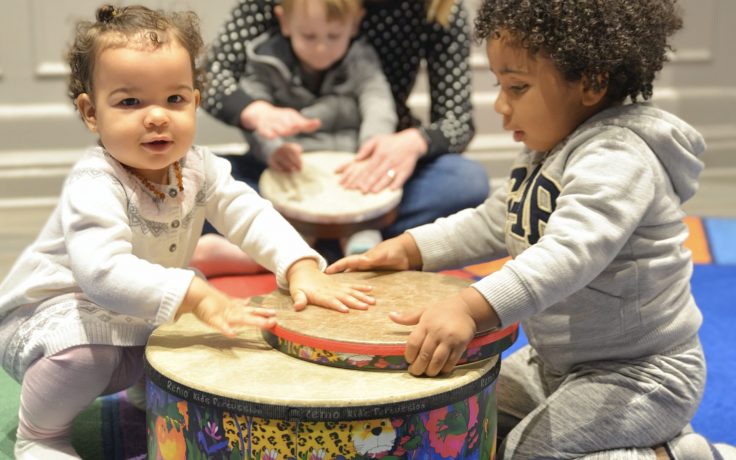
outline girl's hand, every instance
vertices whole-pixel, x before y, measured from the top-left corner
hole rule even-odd
[[[471,287],[465,289],[455,296],[443,300],[419,311],[402,314],[394,312],[390,313],[390,318],[401,325],[416,325],[407,340],[405,358],[410,365],[408,371],[414,375],[436,376],[440,373],[448,373],[452,371],[467,348],[468,343],[472,340],[480,325],[483,329],[498,326],[499,322],[495,312],[478,291]]]
[[[201,321],[219,331],[227,337],[236,337],[235,329],[244,326],[253,326],[263,329],[271,328],[276,325],[275,310],[248,306],[248,300],[233,298],[218,290],[202,279],[195,277],[191,283],[183,302],[176,314],[176,319],[183,313],[191,312]]]
[[[417,128],[411,128],[393,134],[377,136],[365,142],[360,148],[355,158],[350,162],[339,167],[336,172],[342,174],[340,184],[349,189],[357,189],[364,193],[377,193],[388,187],[394,190],[401,188],[412,174],[420,157],[426,153],[428,146]]]
[[[261,100],[257,100],[245,107],[241,113],[240,117],[241,125],[246,129],[255,131],[261,136],[267,139],[271,139],[289,136],[304,132],[306,133],[316,131],[321,125],[321,120],[304,117],[301,113],[294,109],[288,108],[277,107],[268,102]]]
[[[302,157],[301,157],[303,150],[299,144],[293,143],[286,143],[282,145],[269,156],[268,161],[269,168],[281,172],[296,172],[301,170],[302,166]]]
[[[304,309],[309,304],[318,305],[341,312],[348,312],[350,308],[364,310],[375,303],[375,299],[367,293],[372,290],[372,286],[361,284],[347,284],[339,281],[321,272],[313,259],[302,259],[293,264],[287,272],[290,293],[293,300],[295,310],[299,311]]]
[[[421,255],[411,234],[405,233],[396,237],[383,241],[368,251],[362,254],[345,257],[328,266],[325,272],[329,274],[341,272],[356,271],[363,271],[375,269],[380,270],[401,270],[418,269],[422,267]]]

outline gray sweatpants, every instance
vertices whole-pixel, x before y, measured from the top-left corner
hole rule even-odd
[[[699,340],[693,340],[690,344],[668,353],[634,360],[596,362],[576,366],[564,374],[554,372],[546,366],[530,346],[526,346],[503,360],[497,385],[499,434],[507,434],[499,449],[499,459],[655,459],[654,446],[661,445],[677,435],[691,420],[702,398],[706,373],[703,353]]]

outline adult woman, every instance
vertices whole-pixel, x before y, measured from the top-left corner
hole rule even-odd
[[[474,134],[469,67],[470,36],[466,13],[460,0],[433,0],[426,2],[411,0],[366,0],[361,33],[377,51],[394,96],[399,121],[397,132],[363,145],[353,161],[341,169],[343,186],[367,192],[377,192],[387,187],[404,189],[397,220],[383,231],[383,237],[393,237],[412,227],[481,203],[489,193],[487,175],[479,164],[455,154],[464,151]],[[267,102],[252,99],[238,84],[245,66],[245,43],[277,24],[273,11],[275,0],[239,0],[212,47],[206,64],[209,86],[202,97],[202,105],[210,114],[226,123],[269,137],[283,136],[315,129],[315,123],[292,109],[274,110]],[[407,100],[416,80],[422,60],[426,63],[431,98],[430,123],[423,127],[407,106]],[[254,185],[265,166],[247,155],[230,158],[234,176]]]

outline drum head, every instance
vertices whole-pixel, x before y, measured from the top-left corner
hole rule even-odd
[[[284,173],[266,169],[259,180],[259,187],[262,196],[272,202],[275,208],[287,218],[316,224],[339,224],[360,222],[373,219],[389,212],[399,204],[403,191],[385,189],[379,193],[365,194],[359,191],[346,189],[339,184],[339,175],[335,173],[337,167],[354,159],[354,154],[342,152],[309,152],[302,155],[303,167],[299,173]]]
[[[391,311],[408,312],[429,305],[458,292],[469,285],[471,281],[443,274],[412,271],[394,272],[354,272],[331,275],[343,281],[371,285],[377,303],[365,311],[355,310],[342,314],[322,307],[308,306],[305,310],[298,312],[293,309],[293,303],[288,293],[276,291],[268,295],[251,298],[254,304],[277,309],[278,326],[263,332],[265,339],[275,348],[287,354],[311,362],[345,368],[383,370],[404,370],[409,366],[404,358],[405,343],[413,327],[396,324],[388,316]],[[460,363],[474,362],[496,355],[513,344],[518,335],[518,326],[514,325],[505,329],[488,331],[478,334],[471,342]]]

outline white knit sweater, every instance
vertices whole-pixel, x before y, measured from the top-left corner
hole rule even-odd
[[[245,184],[231,179],[230,164],[203,148],[193,147],[182,160],[183,192],[178,192],[172,166],[168,186],[160,186],[167,198],[159,200],[120,164],[100,147],[90,149],[74,166],[64,185],[59,202],[37,239],[21,255],[0,287],[0,349],[3,367],[17,378],[21,378],[27,366],[41,355],[48,355],[80,344],[143,345],[154,327],[173,318],[195,273],[187,267],[206,219],[259,263],[276,274],[279,286],[286,287],[285,272],[292,263],[304,257],[316,258],[323,268],[326,263],[273,208],[270,204]]]

